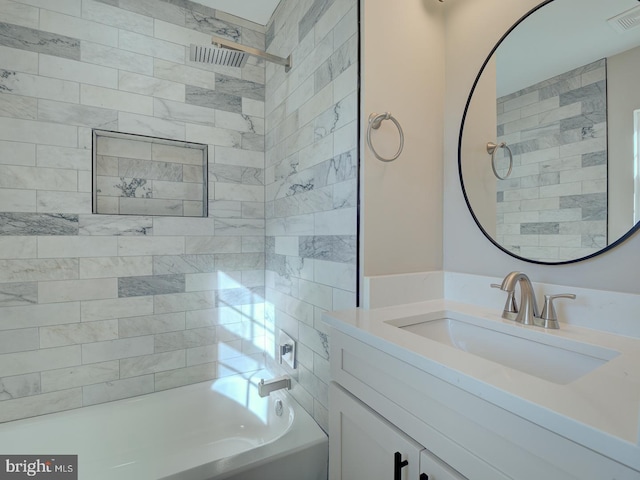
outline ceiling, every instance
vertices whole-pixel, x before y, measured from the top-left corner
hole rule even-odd
[[[281,0],[194,0],[198,3],[251,21],[262,25],[266,25]]]
[[[638,6],[638,0],[556,0],[537,11],[516,28],[500,46],[497,52],[498,97],[507,94],[602,58],[608,57],[640,45],[640,27],[633,28],[623,33],[619,33],[607,23],[607,19]]]

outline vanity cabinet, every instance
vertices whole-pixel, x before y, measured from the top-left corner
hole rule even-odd
[[[413,365],[411,353],[395,350],[388,354],[384,340],[372,337],[356,338],[331,325],[331,379],[329,412],[330,446],[330,480],[378,479],[393,480],[394,453],[401,452],[402,460],[410,462],[400,478],[404,480],[425,480],[424,473],[431,479],[508,480],[640,480],[640,472],[538,425],[512,412],[444,380]],[[513,398],[513,408],[516,412],[522,400]],[[429,471],[428,463],[442,470]],[[449,367],[442,365],[443,373]]]
[[[449,467],[418,443],[333,382],[330,386],[330,480],[465,480],[465,478]]]

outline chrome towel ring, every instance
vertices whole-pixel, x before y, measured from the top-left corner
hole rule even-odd
[[[390,162],[396,160],[402,152],[404,145],[404,134],[401,126],[394,116],[389,112],[378,114],[373,112],[369,117],[369,122],[367,130],[367,143],[376,158],[384,162]],[[394,156],[390,158],[381,157],[374,148],[372,143],[371,136],[372,129],[378,129],[380,126],[383,120],[391,120],[396,126],[399,132],[400,138],[400,142],[398,150]]]
[[[486,147],[487,153],[491,155],[491,164],[494,175],[500,180],[504,180],[508,178],[512,172],[513,164],[513,155],[511,150],[508,145],[504,142],[497,144],[492,142],[488,142]],[[495,157],[496,153],[499,148],[503,148],[507,150],[509,158],[509,167],[507,172],[505,176],[500,176],[497,171],[495,163]]]

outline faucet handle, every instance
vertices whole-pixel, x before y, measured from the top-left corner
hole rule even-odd
[[[562,298],[575,299],[577,295],[573,294],[559,294],[555,295],[545,295],[544,306],[540,318],[543,322],[543,328],[558,329],[559,325],[556,311],[554,305],[553,300],[557,298]]]
[[[507,292],[508,295],[506,300],[505,305],[503,312],[503,318],[513,320],[515,317],[509,314],[518,314],[518,309],[514,294],[516,292],[513,290]],[[491,288],[503,289],[502,288],[501,284],[490,284]]]

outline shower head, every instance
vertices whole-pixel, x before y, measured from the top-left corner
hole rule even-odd
[[[291,68],[291,55],[286,59],[269,54],[260,50],[221,38],[212,36],[212,46],[200,46],[191,44],[190,49],[190,61],[209,63],[223,66],[242,67],[245,65],[249,55],[265,59],[268,61],[284,66],[287,73]]]
[[[190,60],[195,62],[208,63],[218,65],[236,67],[240,68],[244,67],[247,61],[248,57],[247,53],[226,48],[213,46],[209,47],[199,46],[191,44],[190,49]]]

